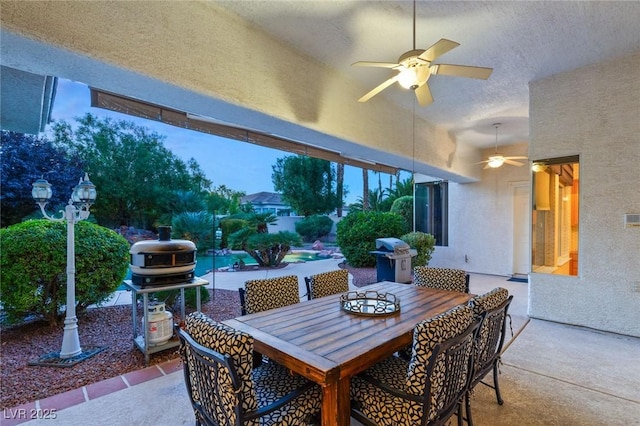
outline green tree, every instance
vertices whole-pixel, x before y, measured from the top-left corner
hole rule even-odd
[[[335,173],[330,161],[301,156],[289,156],[277,159],[276,164],[272,166],[272,178],[274,189],[282,194],[282,199],[298,213],[306,217],[315,214],[326,214],[332,212],[338,205],[338,199],[334,189]]]
[[[45,318],[53,327],[59,324],[61,311],[66,302],[66,260],[67,235],[65,223],[41,219],[23,222],[0,230],[0,268],[2,272],[0,279],[3,308],[8,315],[9,319],[15,321],[28,314],[38,314]],[[79,314],[91,304],[99,304],[107,300],[122,282],[129,266],[129,245],[125,239],[114,231],[82,220],[76,226],[75,232],[76,274],[75,278],[77,310]]]
[[[77,155],[71,155],[64,149],[56,145],[47,139],[25,134],[6,131],[2,131],[0,142],[0,164],[2,188],[0,199],[0,226],[5,227],[19,222],[37,212],[37,207],[31,195],[32,183],[39,178],[45,178],[52,186],[52,197],[48,204],[49,210],[58,210],[67,204],[73,188],[84,174],[84,164]]]
[[[224,215],[233,214],[239,212],[239,204],[240,198],[246,194],[245,192],[233,190],[225,186],[227,185],[220,185],[207,192],[207,208],[209,212]]]
[[[199,193],[210,186],[211,182],[206,179],[195,161],[184,162],[162,145],[165,137],[128,121],[117,121],[110,118],[98,118],[87,113],[84,117],[77,119],[77,128],[63,121],[54,124],[53,133],[57,142],[86,161],[86,169],[97,188],[98,196],[92,211],[99,223],[112,227],[123,225],[134,226],[147,229],[153,225],[162,214],[167,213],[170,199],[174,191],[191,191]]]

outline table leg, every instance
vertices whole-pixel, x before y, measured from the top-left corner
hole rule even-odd
[[[322,404],[322,417],[321,421],[322,426],[350,426],[350,399],[349,395],[350,387],[350,380],[347,378],[343,378],[335,382],[328,384],[323,387]]]

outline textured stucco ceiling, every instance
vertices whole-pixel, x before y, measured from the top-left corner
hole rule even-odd
[[[506,2],[460,1],[418,1],[416,7],[416,47],[424,49],[443,37],[461,44],[435,62],[491,67],[495,70],[488,81],[441,76],[436,76],[429,80],[435,101],[431,106],[417,109],[417,113],[432,123],[445,127],[457,140],[479,147],[493,146],[495,139],[493,123],[502,122],[499,133],[501,145],[529,140],[528,114],[529,110],[528,86],[529,82],[594,63],[612,60],[607,66],[615,66],[614,58],[640,51],[640,2],[592,1],[514,1]],[[364,60],[394,62],[404,52],[412,48],[412,23],[413,3],[409,1],[301,1],[226,1],[221,4],[280,40],[349,76],[367,88],[373,88],[391,75],[392,70],[351,67],[352,62]],[[410,110],[413,99],[412,94],[395,85],[379,94]]]
[[[408,1],[310,1],[150,2],[27,2],[2,0],[1,11],[0,64],[27,72],[70,79],[109,91],[251,129],[429,175],[462,182],[478,180],[481,168],[473,164],[481,159],[480,149],[495,144],[495,123],[500,121],[499,146],[529,141],[529,82],[594,63],[615,67],[615,58],[640,51],[640,31],[637,24],[640,2],[417,2],[417,48],[425,48],[444,37],[462,44],[435,62],[494,67],[494,72],[488,81],[434,75],[430,82],[435,101],[431,106],[414,108],[413,94],[393,86],[362,105],[356,99],[390,76],[389,70],[353,67],[349,64],[359,60],[396,61],[399,55],[412,48],[412,3]]]

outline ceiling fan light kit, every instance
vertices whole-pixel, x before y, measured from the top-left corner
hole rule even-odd
[[[489,156],[488,159],[475,164],[481,164],[486,163],[484,169],[493,168],[500,168],[503,164],[507,164],[519,167],[524,165],[524,163],[515,160],[525,160],[528,158],[524,156],[504,156],[498,153],[497,149],[498,139],[498,129],[501,125],[501,123],[494,123],[493,125],[496,130],[495,146],[495,150],[494,154]]]
[[[445,39],[440,40],[427,49],[416,49],[416,4],[414,0],[413,7],[413,49],[402,54],[399,58],[397,63],[364,61],[354,62],[352,66],[359,66],[389,68],[397,72],[396,74],[361,97],[358,101],[365,102],[397,81],[404,88],[413,90],[420,106],[427,106],[434,101],[427,81],[431,75],[445,75],[488,80],[492,72],[492,68],[446,64],[432,64],[436,59],[442,55],[459,46],[457,42]]]

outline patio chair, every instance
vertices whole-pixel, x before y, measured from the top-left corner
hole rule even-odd
[[[466,396],[465,401],[467,412],[467,420],[469,425],[473,424],[470,407],[470,393],[479,382],[495,390],[497,401],[500,406],[504,403],[500,393],[498,378],[498,368],[501,358],[501,353],[505,337],[507,313],[513,296],[509,296],[507,289],[498,287],[482,295],[477,296],[470,300],[468,306],[472,309],[476,319],[484,317],[479,329],[476,340],[476,348],[474,356],[474,366],[469,391]],[[493,385],[487,383],[482,380],[493,369]]]
[[[446,423],[453,414],[457,414],[459,426],[462,422],[462,411],[463,401],[468,389],[472,365],[474,340],[479,324],[473,317],[471,308],[466,305],[460,305],[442,314],[418,323],[414,329],[411,361],[395,356],[387,358],[353,378],[351,383],[352,417],[366,425],[405,425],[409,426],[422,425],[441,425]]]
[[[424,266],[416,266],[414,269],[414,281],[415,285],[445,290],[469,293],[469,275],[463,269],[439,268]]]
[[[294,275],[265,279],[249,280],[245,282],[245,288],[239,288],[239,295],[242,315],[251,314],[294,304],[300,302],[298,277]],[[253,365],[256,367],[269,360],[259,353],[255,351]]]
[[[307,296],[309,300],[335,294],[342,293],[349,291],[348,276],[349,272],[345,269],[339,269],[337,270],[316,274],[309,277],[305,277],[305,282],[307,290]]]
[[[250,335],[214,321],[200,312],[194,312],[186,317],[184,330],[176,327],[180,342],[180,352],[184,367],[185,384],[194,410],[197,425],[249,425],[254,426],[270,424],[292,425],[309,424],[312,417],[318,415],[321,404],[321,387],[298,375],[292,375],[289,370],[275,363],[269,363],[257,368],[252,368],[251,357],[253,350],[253,339]]]
[[[264,279],[250,280],[245,282],[245,288],[240,288],[239,291],[242,315],[251,314],[294,304],[300,302],[298,281],[298,277],[294,275]]]

